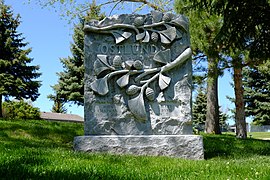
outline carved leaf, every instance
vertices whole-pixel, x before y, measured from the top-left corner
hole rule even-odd
[[[176,39],[181,39],[183,37],[181,32],[178,30],[176,30]]]
[[[133,33],[127,32],[122,32],[121,34],[124,38],[128,39],[132,34]]]
[[[127,69],[131,69],[132,65],[133,67],[134,61],[132,60],[127,60],[129,61],[125,61],[125,68]]]
[[[188,24],[188,19],[182,15],[179,15],[179,17],[171,21],[172,23],[178,26],[184,30],[186,32],[188,32],[189,27],[188,26],[189,22]]]
[[[98,53],[97,58],[99,61],[100,61],[106,66],[110,68],[111,68],[111,67],[108,62],[107,59],[107,55],[99,54]]]
[[[170,49],[168,49],[164,51],[159,51],[159,52],[155,54],[153,60],[157,62],[159,62],[165,64],[169,63],[171,60],[171,53]]]
[[[137,41],[142,40],[145,36],[146,32],[145,31],[141,33],[136,35],[136,39]]]
[[[131,75],[128,74],[123,75],[121,78],[120,77],[117,81],[118,86],[122,88],[128,85],[129,81],[129,76]]]
[[[150,40],[150,36],[148,31],[145,31],[145,36],[142,42],[149,42]]]
[[[124,37],[117,33],[112,32],[113,35],[115,39],[116,43],[117,44],[118,44],[126,39]]]
[[[117,31],[112,31],[112,33],[115,39],[116,43],[117,44],[118,44],[127,39],[133,34],[129,32]]]
[[[153,23],[157,23],[161,21],[163,16],[162,12],[158,11],[151,11],[151,14],[153,19]]]
[[[107,56],[105,55],[97,55],[97,60],[95,61],[93,67],[94,65],[94,71],[97,76],[104,71],[112,69],[112,67],[108,64],[107,60]]]
[[[171,79],[170,77],[164,76],[164,75],[160,73],[159,76],[159,86],[161,90],[163,90],[167,88],[169,86]]]
[[[101,95],[105,95],[109,92],[107,80],[108,80],[108,77],[106,76],[103,78],[98,79],[91,83],[91,85],[90,85],[92,90],[97,93]]]
[[[144,102],[143,93],[142,91],[138,96],[132,99],[128,100],[128,106],[130,110],[135,117],[136,118],[139,120],[145,121],[147,120],[147,116]]]
[[[172,43],[171,42],[167,37],[160,33],[160,35],[161,43],[168,44]]]
[[[159,34],[162,34],[164,36],[171,42],[176,38],[176,28],[174,27],[172,27],[167,29],[159,32],[161,33]]]

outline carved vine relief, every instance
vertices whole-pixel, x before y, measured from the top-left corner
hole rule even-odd
[[[147,120],[147,115],[145,105],[145,101],[153,101],[155,98],[155,91],[148,85],[154,81],[158,80],[158,85],[161,91],[165,90],[169,85],[172,79],[164,74],[164,73],[185,62],[192,54],[191,50],[188,46],[180,55],[173,60],[171,60],[171,49],[159,50],[153,57],[153,61],[157,62],[158,66],[151,68],[145,66],[141,60],[123,61],[122,55],[115,55],[111,64],[108,60],[108,55],[98,54],[94,63],[94,70],[97,77],[98,78],[91,83],[91,89],[98,94],[103,96],[107,94],[109,91],[108,83],[109,79],[115,76],[119,77],[116,83],[121,88],[125,88],[125,92],[130,98],[128,101],[128,106],[132,114],[139,120]],[[145,19],[139,16],[135,18],[132,23],[129,19],[125,22],[120,24],[116,24],[100,27],[86,25],[84,29],[87,32],[104,33],[108,33],[113,35],[115,39],[115,43],[118,44],[130,38],[135,32],[135,38],[138,43],[160,42],[167,45],[171,44],[176,38],[181,38],[181,34],[177,31],[176,27],[181,28],[184,32],[188,33],[188,21],[183,15],[175,15],[171,13],[163,13],[155,11],[151,11],[152,19],[151,24],[145,24]],[[130,79],[133,75],[136,84],[131,84]],[[163,30],[159,30],[161,26],[163,26]]]

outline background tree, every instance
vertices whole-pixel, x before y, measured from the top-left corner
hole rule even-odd
[[[55,95],[50,94],[49,96],[48,94],[48,98],[54,102],[53,106],[51,110],[52,112],[59,113],[67,113],[67,109],[65,107],[65,100],[59,97],[57,94]]]
[[[104,18],[100,14],[100,8],[96,6],[95,1],[91,6],[89,11],[88,11],[86,16],[80,18],[80,23],[75,26],[74,31],[73,39],[74,43],[71,44],[71,49],[72,56],[70,57],[60,59],[65,71],[57,73],[58,77],[58,84],[52,86],[53,90],[55,91],[55,95],[49,95],[49,98],[56,103],[56,99],[61,99],[61,103],[70,102],[79,105],[84,105],[84,31],[83,33],[84,22],[91,19],[95,19]]]
[[[235,115],[236,119],[236,129],[237,137],[243,138],[247,138],[243,95],[242,78],[242,67],[252,64],[258,60],[266,59],[270,57],[269,45],[270,41],[270,19],[269,15],[270,11],[270,4],[269,0],[254,1],[256,0],[247,1],[243,0],[237,1],[226,0],[222,1],[202,0],[190,0],[193,9],[200,11],[202,10],[212,14],[217,14],[221,16],[223,23],[218,35],[215,39],[216,42],[222,44],[222,53],[229,55],[233,54],[231,64],[234,69],[234,75],[235,91],[236,99],[235,97],[236,113]]]
[[[193,119],[193,128],[197,130],[198,131],[203,131],[205,128],[205,123],[207,115],[207,96],[206,89],[202,86],[201,85],[198,89],[198,91],[195,99],[193,103],[192,111]],[[227,121],[229,117],[225,113],[221,111],[221,107],[219,107],[219,123],[220,129],[225,130],[225,131],[228,129],[226,121]]]
[[[221,73],[219,67],[220,60],[222,59],[220,55],[220,50],[221,46],[214,41],[222,25],[221,17],[217,15],[211,14],[208,12],[203,10],[199,11],[195,9],[185,7],[192,7],[192,2],[190,1],[182,2],[184,1],[176,0],[175,5],[176,12],[180,13],[184,13],[188,16],[190,21],[190,25],[191,43],[193,51],[199,53],[203,53],[207,58],[208,70],[207,75],[207,106],[205,126],[205,133],[212,133],[219,134],[221,133],[219,125],[219,116],[218,93],[218,78]]]
[[[252,68],[245,68],[243,72],[244,76],[243,81],[244,91],[244,95],[246,107],[246,112],[247,116],[251,116],[253,119],[253,123],[257,125],[270,125],[270,61],[268,61],[264,64],[256,67],[256,66]]]
[[[37,66],[29,65],[33,59],[28,57],[29,53],[31,52],[31,48],[23,49],[28,45],[24,41],[22,34],[17,32],[17,28],[19,27],[20,23],[20,15],[14,16],[12,11],[10,7],[4,4],[3,0],[0,0],[0,110],[0,117],[2,117],[2,97],[7,99],[11,96],[20,99],[24,98],[28,99],[30,98],[33,102],[39,96],[38,89],[41,85],[40,81],[34,80],[34,79],[38,78],[41,74],[37,72],[40,68]]]
[[[206,118],[207,106],[207,101],[206,90],[202,87],[203,86],[199,87],[195,100],[194,100],[192,108],[193,128],[199,130],[197,131],[201,131],[205,128],[202,126],[204,126]]]

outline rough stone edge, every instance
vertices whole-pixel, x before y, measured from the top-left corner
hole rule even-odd
[[[204,158],[203,140],[202,136],[192,135],[106,135],[102,136],[78,136],[74,138],[74,151],[97,152],[102,152],[114,154],[131,154],[136,155],[159,156],[164,156],[181,158],[197,160],[203,160]]]

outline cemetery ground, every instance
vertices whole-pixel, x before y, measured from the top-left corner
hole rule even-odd
[[[109,179],[210,179],[270,179],[270,140],[260,140],[259,133],[255,133],[257,139],[253,138],[255,135],[245,140],[235,138],[233,135],[204,135],[205,160],[188,160],[176,158],[121,155],[110,155],[102,153],[86,153],[73,151],[73,137],[83,135],[83,124],[58,122],[50,122],[42,120],[0,120],[0,177],[4,179]],[[270,137],[270,133],[263,133],[263,138]]]

